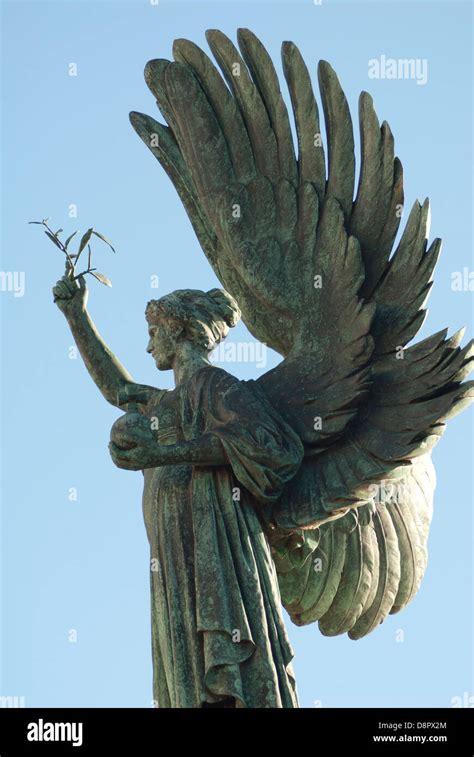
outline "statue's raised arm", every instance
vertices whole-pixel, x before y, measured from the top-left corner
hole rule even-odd
[[[129,400],[138,400],[145,404],[154,397],[163,395],[163,391],[146,385],[137,384],[129,373],[103,340],[94,323],[87,309],[88,297],[88,289],[83,276],[73,279],[67,271],[53,288],[54,301],[66,318],[72,334],[89,373],[91,377],[107,401],[115,406],[125,408]]]

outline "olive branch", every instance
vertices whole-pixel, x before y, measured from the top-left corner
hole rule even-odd
[[[106,237],[91,227],[84,233],[80,241],[77,252],[73,254],[70,253],[68,248],[70,243],[78,232],[73,232],[64,242],[60,239],[60,235],[63,231],[62,227],[55,232],[48,226],[49,217],[39,221],[30,221],[29,224],[40,225],[44,227],[44,232],[54,245],[62,251],[66,258],[67,272],[72,280],[76,280],[87,274],[91,275],[104,285],[112,287],[111,281],[104,275],[92,266],[92,252],[90,241],[93,235],[102,241],[115,253],[115,249]],[[82,254],[87,249],[88,259],[87,268],[76,274],[77,265]]]

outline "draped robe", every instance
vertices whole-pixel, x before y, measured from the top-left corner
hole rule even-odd
[[[206,434],[215,434],[223,445],[229,465],[169,465],[144,471],[145,483],[143,502],[144,519],[150,544],[150,569],[153,675],[153,693],[156,707],[197,707],[232,697],[236,707],[290,708],[299,707],[292,664],[293,651],[284,626],[277,575],[264,528],[263,509],[278,498],[286,482],[294,476],[302,460],[303,448],[299,438],[279,416],[255,382],[242,382],[221,369],[211,366],[201,369],[172,392],[163,392],[159,403],[145,412],[158,420],[158,443],[167,444],[197,439]]]

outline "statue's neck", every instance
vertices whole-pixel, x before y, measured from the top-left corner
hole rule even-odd
[[[182,342],[178,347],[173,365],[173,369],[175,381],[175,385],[178,386],[189,379],[199,370],[204,367],[211,365],[205,354],[199,351],[192,345],[186,342]]]

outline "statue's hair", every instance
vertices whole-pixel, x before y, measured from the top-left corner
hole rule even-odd
[[[207,292],[190,289],[177,290],[158,299],[149,301],[145,313],[147,320],[151,325],[160,319],[173,319],[183,325],[187,337],[193,342],[203,348],[210,351],[216,347],[227,335],[230,327],[235,326],[242,314],[236,301],[229,293],[222,289],[215,288]]]

